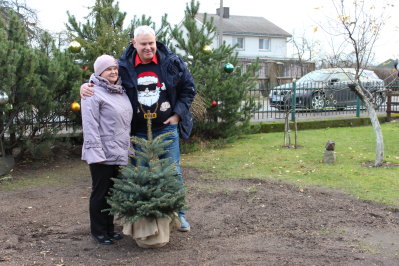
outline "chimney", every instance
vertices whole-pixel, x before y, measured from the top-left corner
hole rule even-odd
[[[223,18],[229,18],[229,7],[223,7]],[[220,8],[217,8],[216,13],[219,17],[220,15]]]

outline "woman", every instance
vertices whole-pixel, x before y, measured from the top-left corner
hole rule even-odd
[[[121,84],[122,83],[118,75],[118,63],[116,59],[109,55],[102,55],[95,60],[94,67],[94,74],[91,75],[90,82],[94,84],[96,94],[81,100],[82,110],[82,115],[83,133],[84,141],[82,149],[82,160],[85,160],[89,165],[92,181],[92,189],[89,208],[91,233],[94,239],[101,244],[106,245],[113,244],[113,240],[118,240],[122,238],[121,234],[114,231],[113,216],[101,210],[111,207],[107,204],[106,197],[110,189],[113,185],[111,178],[117,177],[119,166],[128,164],[128,153],[130,145],[130,132],[132,116],[132,107],[127,95]]]

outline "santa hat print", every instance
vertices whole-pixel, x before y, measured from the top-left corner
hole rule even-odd
[[[157,87],[161,88],[162,86],[162,85],[159,80],[158,76],[153,72],[143,72],[139,74],[138,75],[138,84],[141,85],[152,84],[156,83],[157,85]]]

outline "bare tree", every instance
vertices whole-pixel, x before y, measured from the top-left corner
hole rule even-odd
[[[7,21],[10,19],[10,15],[12,11],[16,13],[20,18],[23,22],[28,34],[29,41],[33,41],[38,39],[38,36],[42,33],[42,29],[39,28],[38,23],[38,18],[35,10],[31,8],[26,4],[26,0],[0,0],[0,17]]]
[[[376,106],[374,101],[375,97],[366,89],[360,81],[360,76],[363,70],[367,68],[369,64],[372,60],[374,55],[374,45],[377,40],[386,20],[384,13],[384,9],[380,2],[378,7],[371,5],[369,1],[357,0],[332,0],[335,11],[338,16],[334,19],[330,20],[330,26],[335,22],[335,27],[324,27],[324,30],[331,35],[334,41],[332,46],[337,47],[337,38],[342,37],[344,45],[341,44],[342,50],[337,50],[334,54],[338,56],[345,50],[349,48],[349,54],[353,54],[355,73],[352,84],[350,87],[360,98],[367,109],[376,138],[376,156],[374,166],[378,167],[382,165],[384,160],[384,148],[383,135],[376,111]]]
[[[318,41],[315,41],[308,37],[307,37],[304,32],[301,36],[297,36],[294,31],[292,38],[288,41],[293,45],[294,51],[293,56],[297,57],[298,61],[301,66],[301,71],[300,76],[303,76],[305,74],[302,65],[305,62],[311,61],[315,59],[315,57],[318,52],[318,48],[319,44]]]
[[[292,101],[292,91],[285,96],[284,103],[282,106],[283,111],[284,109],[284,120],[285,118],[284,127],[284,142],[283,147],[288,148],[298,148],[298,134],[297,121],[295,115],[292,119],[292,120],[294,127],[294,145],[292,145],[291,130],[290,120],[289,118],[290,114],[292,114],[294,107],[295,106],[289,102]]]

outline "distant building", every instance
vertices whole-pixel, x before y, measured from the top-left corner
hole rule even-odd
[[[292,35],[263,17],[243,16],[230,15],[230,11],[229,7],[223,7],[223,18],[220,22],[220,9],[216,9],[216,14],[205,14],[208,22],[212,19],[217,30],[216,35],[211,46],[215,48],[219,46],[220,40],[220,24],[222,29],[222,40],[228,45],[237,45],[236,50],[238,54],[238,59],[243,71],[246,71],[246,67],[259,57],[260,69],[257,74],[259,78],[258,88],[268,88],[283,83],[289,82],[294,78],[298,78],[307,73],[315,69],[315,64],[312,62],[299,62],[295,59],[287,57],[287,43]],[[195,18],[199,28],[203,26],[205,13],[198,13]]]
[[[297,60],[287,57],[287,43],[292,35],[263,17],[243,16],[230,15],[230,10],[227,6],[223,8],[222,31],[222,39],[226,44],[233,45],[237,45],[237,49],[239,62],[245,71],[246,65],[251,63],[257,58],[259,58],[260,68],[258,72],[260,88],[266,88],[291,81],[294,78],[298,78],[307,73],[315,69],[315,64],[312,62],[303,62],[299,63]],[[208,22],[212,17],[217,30],[217,35],[212,44],[213,47],[218,47],[220,40],[219,32],[221,9],[217,8],[216,14],[206,14]],[[197,22],[200,26],[203,24],[205,13],[199,13],[196,17]]]
[[[291,35],[287,32],[263,17],[243,16],[230,15],[230,11],[228,7],[224,7],[222,26],[223,40],[228,44],[233,45],[237,44],[238,58],[268,58],[283,59],[287,57],[287,42]],[[207,20],[214,19],[214,23],[217,28],[220,26],[220,9],[217,9],[217,14],[207,14]],[[199,13],[196,17],[197,22],[202,25],[204,18],[204,13]],[[217,36],[212,44],[214,47],[218,47],[220,38]]]

